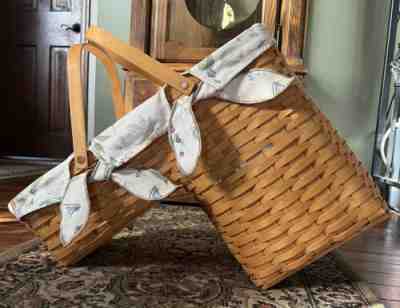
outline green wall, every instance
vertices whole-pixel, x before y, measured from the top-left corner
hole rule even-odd
[[[103,28],[113,33],[117,37],[127,42],[129,41],[130,24],[131,0],[120,0],[116,1],[102,0],[98,0],[98,25]],[[95,129],[96,134],[112,124],[115,120],[113,114],[113,110],[111,96],[111,86],[105,74],[104,68],[98,61],[96,69],[96,78]],[[121,78],[123,78],[123,74],[120,72]]]
[[[310,0],[310,15],[305,57],[309,74],[307,78],[307,88],[310,95],[316,98],[320,107],[329,117],[342,135],[346,138],[353,149],[369,167],[371,160],[380,84],[384,53],[387,14],[389,10],[389,0]],[[130,18],[130,0],[107,1],[99,0],[99,17],[98,24],[112,32],[123,40],[128,41]],[[110,89],[105,77],[103,68],[98,64],[96,83],[96,132],[100,131],[113,123]]]
[[[309,75],[307,79],[307,86],[309,94],[317,100],[320,107],[332,121],[342,136],[344,136],[352,148],[369,168],[371,163],[380,86],[384,56],[386,33],[386,25],[390,4],[390,0],[336,0],[332,1],[322,0],[311,0],[308,39],[305,57]]]

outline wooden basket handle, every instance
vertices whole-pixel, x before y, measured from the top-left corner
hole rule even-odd
[[[121,94],[121,85],[115,65],[114,61],[123,66],[130,71],[134,71],[142,75],[160,86],[168,85],[179,93],[186,95],[190,95],[195,87],[196,82],[192,79],[183,76],[145,54],[138,49],[130,46],[112,36],[111,34],[97,27],[91,27],[87,32],[86,37],[89,42],[88,44],[78,45],[72,46],[69,51],[67,64],[71,120],[74,154],[74,168],[73,172],[77,174],[88,168],[89,164],[86,141],[85,115],[83,99],[82,74],[82,54],[84,49],[95,55],[104,65],[112,83],[112,95],[115,114],[118,119],[124,115],[124,107],[123,98]]]
[[[105,49],[114,59],[118,63],[128,70],[138,73],[144,77],[160,86],[168,85],[184,95],[190,95],[195,87],[195,83],[191,80],[177,73],[167,66],[147,55],[140,50],[127,44],[116,38],[110,33],[98,27],[90,27],[86,33],[86,39],[91,43]]]
[[[121,91],[121,83],[119,79],[117,69],[112,59],[105,51],[98,47],[88,44],[79,44],[71,47],[68,54],[67,66],[69,93],[70,111],[74,153],[75,158],[74,169],[74,173],[78,173],[82,170],[87,169],[88,165],[88,161],[86,139],[85,113],[83,91],[82,72],[82,61],[83,51],[86,50],[96,56],[104,66],[112,84],[112,99],[114,107],[114,112],[117,119],[121,118],[124,114],[124,100]]]

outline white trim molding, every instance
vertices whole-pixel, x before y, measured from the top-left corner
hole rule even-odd
[[[88,80],[87,119],[87,134],[89,143],[96,135],[95,129],[95,119],[96,83],[96,59],[93,55],[89,55],[88,72]],[[89,25],[98,25],[98,0],[89,0],[90,4],[89,5],[90,9],[89,18]]]

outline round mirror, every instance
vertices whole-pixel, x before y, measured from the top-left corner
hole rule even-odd
[[[261,0],[185,0],[188,9],[193,18],[202,25],[217,31],[221,31],[231,29],[235,27],[246,20],[254,14]]]

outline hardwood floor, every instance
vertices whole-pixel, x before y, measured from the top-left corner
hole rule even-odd
[[[15,220],[14,216],[8,212],[7,206],[9,201],[18,193],[32,181],[32,178],[23,178],[25,179],[16,180],[0,181],[0,254],[3,253],[11,248],[24,243],[30,241],[34,238],[33,234],[28,230],[27,230],[23,224]]]
[[[388,307],[393,308],[400,308],[400,218],[394,218],[386,224],[379,226],[357,238],[343,247],[339,252],[343,259],[360,278],[369,283],[371,288]],[[0,224],[0,254],[14,246],[26,242],[31,241],[34,237],[23,225],[13,220],[11,215],[8,214],[7,205],[10,199],[23,189],[26,185],[32,181],[32,178],[22,180],[0,182],[0,222],[2,217],[4,222]]]
[[[392,308],[400,308],[400,218],[396,217],[385,224],[375,228],[352,241],[338,251],[345,261],[358,276],[368,283],[370,287],[386,306]]]

